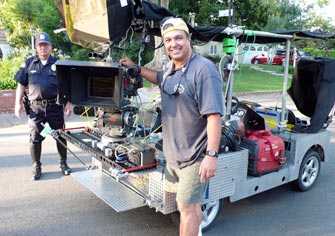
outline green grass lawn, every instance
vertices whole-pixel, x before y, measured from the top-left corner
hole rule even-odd
[[[270,73],[266,72],[262,72],[251,68],[250,67],[255,65],[248,64],[238,66],[239,70],[235,71],[234,78],[234,93],[247,92],[254,92],[277,91],[282,91],[284,76],[282,75],[274,75]],[[267,71],[272,71],[278,73],[283,73],[283,67],[279,66],[267,65],[256,65]],[[152,86],[148,81],[144,80],[144,87],[150,87]],[[291,75],[289,75],[288,86],[291,84]]]
[[[249,68],[254,65],[245,64],[239,66],[239,70],[235,72],[234,79],[234,93],[245,92],[253,92],[276,91],[281,91],[283,87],[283,83],[284,77],[283,75],[274,75],[267,72],[263,72]],[[257,65],[265,70],[274,72],[278,73],[282,73],[283,68],[281,66],[263,65]],[[291,83],[291,75],[289,75],[288,80],[288,87]]]

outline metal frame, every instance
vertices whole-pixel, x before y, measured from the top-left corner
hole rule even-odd
[[[216,176],[210,179],[208,187],[208,194],[204,204],[228,197],[231,202],[237,201],[298,179],[302,161],[304,157],[309,150],[316,150],[321,157],[321,161],[325,161],[330,153],[330,140],[331,132],[326,130],[321,131],[315,134],[296,134],[285,131],[285,122],[288,73],[289,60],[285,60],[285,67],[282,100],[282,104],[278,135],[282,138],[289,148],[286,148],[285,155],[288,161],[281,168],[276,171],[256,177],[248,175],[248,161],[249,153],[247,149],[241,149],[237,151],[221,153],[218,159],[218,168]],[[156,168],[117,176],[114,172],[106,169],[105,159],[90,149],[90,142],[82,142],[77,138],[82,131],[67,134],[63,133],[64,138],[92,155],[92,169],[85,171],[72,173],[70,174],[118,212],[129,210],[138,207],[146,206],[154,208],[164,214],[168,214],[177,211],[177,205],[175,200],[176,194],[165,191],[164,163],[160,157],[156,159],[162,161]],[[234,37],[243,34],[248,35],[252,34],[262,36],[266,36],[286,39],[286,58],[289,58],[290,44],[294,36],[290,35],[284,35],[265,32],[243,30],[234,28],[227,28],[224,32]],[[229,72],[231,80],[227,96],[228,103],[227,110],[230,110],[233,91],[232,92],[234,72],[233,70]]]

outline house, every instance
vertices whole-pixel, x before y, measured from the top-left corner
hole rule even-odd
[[[268,46],[263,44],[259,44],[243,43],[238,46],[235,60],[239,63],[245,64],[249,64],[251,63],[251,59],[253,56],[262,54],[267,55],[268,53],[269,48]],[[198,53],[204,56],[209,57],[215,58],[217,57],[221,58],[222,57],[224,53],[222,51],[222,42],[217,42],[211,41],[206,44],[201,46],[195,45],[194,48]]]
[[[5,30],[1,29],[0,30],[0,57],[2,58],[6,58],[9,54],[12,49],[8,42],[7,43],[6,33],[5,35]]]
[[[204,45],[198,46],[200,45],[195,45],[194,47],[195,51],[204,56],[209,57],[214,57],[212,58],[220,57],[223,55],[222,48],[222,42],[220,42],[210,41]]]

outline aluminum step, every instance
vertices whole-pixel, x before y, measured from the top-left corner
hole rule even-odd
[[[78,181],[92,192],[111,207],[117,212],[122,212],[144,206],[145,204],[144,198],[135,192],[131,190],[122,184],[118,182],[111,177],[104,173],[99,169],[95,169],[91,170],[88,170],[76,172],[70,174]]]

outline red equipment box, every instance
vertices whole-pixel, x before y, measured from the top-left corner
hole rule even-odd
[[[268,130],[259,130],[255,131],[246,131],[246,138],[242,139],[241,146],[249,150],[248,174],[254,176],[259,176],[278,170],[286,161],[285,152],[285,148],[283,140],[279,137],[274,135]]]

